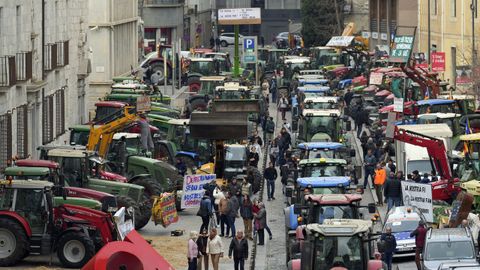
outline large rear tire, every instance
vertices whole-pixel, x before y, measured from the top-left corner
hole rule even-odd
[[[28,241],[27,236],[24,230],[19,223],[7,218],[0,218],[0,265],[2,267],[15,265],[19,261],[23,259],[28,252]]]
[[[84,266],[95,254],[95,246],[93,242],[88,235],[82,232],[75,231],[67,233],[60,237],[58,241],[57,250],[57,254],[60,261],[64,267],[71,268],[80,268]]]
[[[139,206],[141,214],[141,219],[138,225],[143,228],[149,221],[151,217],[153,201],[154,201],[153,196],[159,196],[163,192],[163,188],[153,179],[147,178],[141,178],[133,182],[133,183],[144,187],[144,193],[142,197],[142,201],[141,201]]]
[[[117,204],[119,208],[124,207],[127,209],[131,207],[134,211],[135,227],[136,230],[139,230],[145,226],[146,225],[140,226],[141,224],[142,213],[141,212],[139,206],[132,198],[125,196],[117,196]]]

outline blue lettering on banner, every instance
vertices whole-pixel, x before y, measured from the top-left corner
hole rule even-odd
[[[207,175],[186,175],[184,178],[183,193],[181,202],[182,204],[182,208],[193,208],[198,207],[205,191],[204,185],[209,183],[217,178],[215,174],[209,174]]]

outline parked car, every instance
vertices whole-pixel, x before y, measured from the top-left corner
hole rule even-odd
[[[227,47],[229,45],[234,44],[235,34],[233,33],[221,33],[219,37],[220,41],[220,45],[223,47]],[[239,43],[241,43],[243,39],[243,35],[239,34]]]

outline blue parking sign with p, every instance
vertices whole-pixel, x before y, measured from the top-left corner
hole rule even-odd
[[[255,47],[255,42],[253,38],[245,38],[244,41],[244,49],[248,50],[249,49],[254,49]]]

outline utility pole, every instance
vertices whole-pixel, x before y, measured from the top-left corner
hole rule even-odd
[[[471,19],[472,27],[472,66],[472,71],[474,66],[475,68],[476,61],[476,57],[475,38],[475,26],[474,28],[475,22],[474,24],[475,16],[476,7],[475,2],[477,0],[472,0],[470,7],[471,8],[472,20]]]
[[[431,7],[430,0],[427,0],[428,5],[427,9],[428,15],[427,29],[428,33],[428,46],[427,61],[429,69],[430,69],[431,59],[431,27],[430,23],[431,19]],[[435,6],[434,8],[436,8]]]

